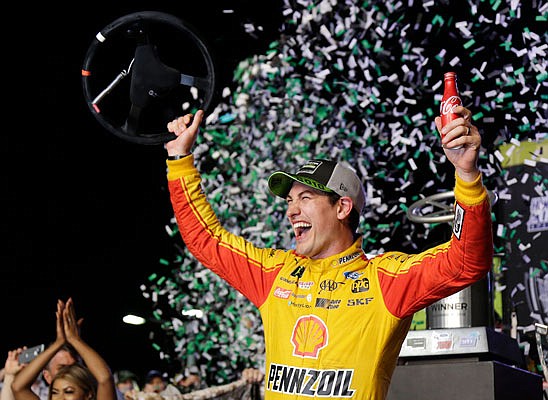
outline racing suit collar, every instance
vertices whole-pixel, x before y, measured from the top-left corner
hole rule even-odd
[[[359,236],[354,242],[351,246],[344,251],[334,255],[326,258],[313,260],[314,259],[309,259],[308,262],[312,272],[321,272],[347,265],[347,264],[356,259],[359,258],[367,259],[363,251],[362,246],[362,236]]]

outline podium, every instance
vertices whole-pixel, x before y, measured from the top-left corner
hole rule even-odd
[[[405,339],[400,352],[399,363],[394,372],[388,393],[387,400],[502,400],[543,400],[542,376],[525,370],[523,357],[516,341],[508,336],[487,327],[474,327],[470,328],[452,328],[415,331],[410,331]]]
[[[543,400],[542,376],[495,361],[461,361],[459,362],[446,362],[402,365],[396,366],[386,400],[527,400]]]

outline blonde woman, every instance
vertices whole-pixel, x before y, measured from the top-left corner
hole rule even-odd
[[[89,369],[79,364],[63,366],[54,377],[49,391],[48,400],[59,400],[63,399],[70,400],[97,400],[97,382],[95,378],[91,373]]]

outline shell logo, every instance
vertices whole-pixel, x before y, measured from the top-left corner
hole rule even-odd
[[[291,338],[291,342],[294,347],[293,355],[308,358],[317,358],[320,350],[328,344],[328,330],[326,325],[321,318],[314,315],[307,315],[301,317],[296,321]]]

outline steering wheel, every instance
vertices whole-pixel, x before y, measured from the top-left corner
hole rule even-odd
[[[412,222],[425,223],[432,223],[451,222],[454,218],[454,191],[448,191],[432,195],[419,200],[412,204],[407,210],[407,216]]]
[[[173,139],[175,135],[167,131],[167,122],[186,113],[193,112],[200,108],[206,110],[209,106],[213,97],[215,85],[215,70],[213,60],[203,40],[180,19],[172,15],[154,11],[145,11],[129,14],[115,20],[99,32],[88,48],[82,67],[82,83],[85,100],[90,110],[99,123],[110,132],[122,139],[139,144],[161,144]]]
[[[432,195],[419,200],[412,204],[407,210],[407,218],[413,222],[422,223],[431,223],[452,222],[454,219],[454,191],[448,191]],[[488,190],[488,195],[492,206],[495,204],[498,198],[497,193]]]

